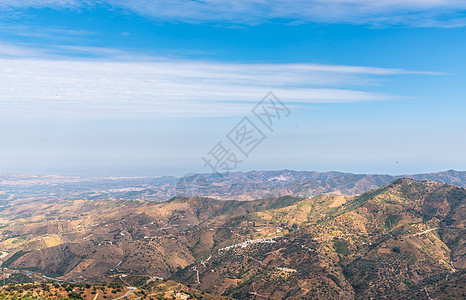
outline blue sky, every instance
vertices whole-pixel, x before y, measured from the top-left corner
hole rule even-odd
[[[256,0],[234,1],[154,1],[2,0],[0,5],[0,171],[92,176],[134,176],[181,175],[191,172],[210,172],[201,159],[220,141],[239,155],[238,170],[266,169],[333,170],[361,173],[405,174],[453,169],[466,170],[466,117],[466,5],[465,1],[432,0],[407,0],[355,1],[351,0],[269,1]],[[225,137],[243,117],[250,117],[267,136],[248,157],[243,157]],[[279,121],[272,132],[263,127],[251,110],[271,90],[291,111],[291,115]]]

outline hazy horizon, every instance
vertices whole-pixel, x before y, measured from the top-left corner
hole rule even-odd
[[[5,172],[1,171],[0,175],[6,176],[10,175],[15,176],[15,175],[38,176],[57,176],[61,177],[92,178],[144,178],[175,177],[179,178],[185,176],[190,176],[196,174],[214,174],[216,173],[202,172],[190,172],[181,174],[149,175],[134,175],[130,176],[106,175],[89,175],[51,173],[18,172]],[[239,173],[262,172],[277,172],[281,171],[302,172],[308,172],[327,173],[334,172],[347,174],[364,175],[381,175],[398,176],[411,175],[443,173],[452,171],[457,172],[466,172],[466,171],[462,170],[457,170],[453,169],[433,171],[432,172],[410,173],[397,174],[395,173],[366,173],[346,171],[334,170],[324,170],[320,171],[318,170],[296,169],[255,169],[251,170],[237,170],[230,173],[234,173],[241,172]],[[220,173],[221,175],[228,174],[228,173]]]

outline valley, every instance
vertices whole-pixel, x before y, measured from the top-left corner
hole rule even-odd
[[[464,188],[430,181],[420,181],[404,178],[358,195],[344,195],[326,194],[308,197],[281,196],[248,201],[220,200],[202,197],[177,197],[161,202],[141,200],[106,199],[98,200],[57,200],[19,199],[11,201],[0,209],[1,230],[2,274],[10,280],[17,277],[25,281],[50,281],[97,285],[116,283],[139,288],[148,282],[172,280],[205,293],[238,299],[301,299],[306,298],[335,299],[379,298],[383,295],[395,298],[440,298],[448,296],[444,288],[458,296],[466,293],[463,281],[466,264],[465,247],[466,192]]]

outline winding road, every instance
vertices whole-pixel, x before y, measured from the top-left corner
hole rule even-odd
[[[137,289],[136,287],[132,287],[128,286],[127,289],[128,287],[128,292],[124,295],[114,299],[115,300],[123,299],[128,296],[132,293]]]

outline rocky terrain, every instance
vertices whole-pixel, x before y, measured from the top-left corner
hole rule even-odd
[[[238,299],[291,299],[314,298],[325,299],[384,298],[460,298],[465,296],[464,273],[466,265],[465,247],[466,189],[457,186],[428,181],[421,182],[405,178],[396,180],[382,187],[354,196],[327,194],[311,197],[282,196],[250,201],[219,200],[202,197],[176,197],[164,202],[137,200],[39,200],[34,198],[18,199],[6,202],[0,210],[0,245],[3,278],[21,278],[22,282],[58,280],[74,283],[107,284],[121,278],[127,281],[126,286],[139,286],[151,280],[170,279],[200,291]]]

